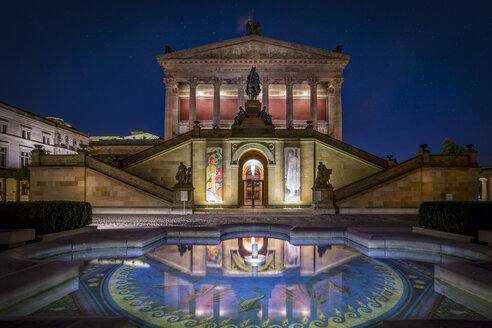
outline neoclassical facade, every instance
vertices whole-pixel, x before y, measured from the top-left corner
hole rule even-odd
[[[258,208],[268,208],[276,211],[295,210],[319,213],[416,213],[421,202],[447,199],[451,193],[454,200],[474,200],[477,196],[478,169],[475,150],[467,150],[460,156],[433,155],[424,148],[411,158],[399,164],[393,159],[384,159],[342,142],[341,86],[343,81],[343,71],[350,57],[341,53],[340,46],[334,51],[322,50],[251,34],[239,38],[176,52],[167,47],[167,52],[156,59],[164,70],[165,96],[165,138],[152,140],[102,140],[88,152],[80,150],[77,155],[46,155],[34,150],[31,168],[31,200],[65,199],[90,201],[96,213],[118,213],[147,214],[200,212]],[[256,91],[259,83],[261,93],[252,95],[245,91],[248,75],[253,74],[253,66],[258,74],[254,80]]]
[[[197,119],[203,128],[230,128],[240,106],[244,107],[246,98],[244,90],[246,78],[253,65],[261,75],[261,93],[259,99],[271,115],[276,128],[304,128],[306,121],[312,121],[314,129],[341,140],[342,136],[342,115],[341,88],[343,80],[342,73],[351,56],[336,52],[323,50],[252,34],[247,36],[176,52],[168,52],[156,58],[164,71],[165,97],[165,140],[190,130]]]

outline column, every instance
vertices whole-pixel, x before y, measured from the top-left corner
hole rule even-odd
[[[238,108],[241,107],[245,108],[243,107],[245,106],[244,101],[245,87],[245,83],[244,79],[240,77],[241,78],[237,78],[238,96]]]
[[[344,79],[335,79],[331,82],[333,89],[333,103],[334,107],[333,114],[333,124],[334,128],[333,133],[333,137],[337,139],[342,140],[342,124],[341,91],[341,85]]]
[[[482,189],[481,200],[484,201],[488,201],[488,183],[487,183],[489,179],[484,177],[485,178],[480,178],[480,180],[482,184]]]
[[[164,78],[163,81],[165,84],[165,130],[164,136],[166,140],[172,138],[174,135],[173,126],[174,128],[173,119],[177,116],[178,106],[177,107],[178,100],[178,87],[176,79]]]
[[[1,193],[1,200],[2,202],[6,202],[7,190],[7,180],[6,178],[2,178],[0,179],[1,187],[0,191]]]
[[[173,102],[172,106],[173,110],[173,119],[172,121],[173,137],[179,135],[179,96],[180,84],[176,82],[176,87],[173,91],[173,96],[172,100]]]
[[[190,87],[189,100],[189,130],[192,130],[194,125],[194,121],[196,120],[196,91],[198,83],[198,79],[196,78],[192,78],[189,82]]]
[[[293,128],[293,89],[294,79],[291,77],[286,77],[285,79],[286,91],[286,128]]]
[[[265,78],[261,80],[262,88],[263,86],[262,93],[263,91],[262,98],[262,105],[264,108],[265,106],[268,114],[269,112],[269,87],[271,80],[267,78]]]
[[[317,113],[318,109],[317,102],[317,91],[318,79],[316,78],[310,78],[308,81],[310,88],[310,113],[311,119],[313,126],[314,129],[317,130]]]
[[[219,129],[220,127],[220,94],[221,80],[217,78],[216,77],[213,81],[214,90],[213,111],[213,128],[215,129]]]

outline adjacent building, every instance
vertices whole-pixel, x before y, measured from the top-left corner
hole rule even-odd
[[[90,136],[75,129],[61,119],[53,117],[45,118],[6,103],[0,102],[0,188],[2,201],[28,200],[28,189],[26,184],[21,184],[13,178],[15,171],[26,165],[30,164],[31,160],[31,153],[38,145],[48,154],[58,155],[67,154],[76,154],[78,149],[81,149],[81,145],[88,145]]]

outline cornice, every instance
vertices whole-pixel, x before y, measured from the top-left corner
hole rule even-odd
[[[247,36],[228,40],[165,54],[156,57],[158,61],[161,65],[165,63],[175,62],[183,64],[207,63],[214,64],[224,64],[224,62],[234,64],[245,63],[250,64],[257,60],[257,63],[292,63],[291,60],[301,60],[301,64],[306,64],[304,60],[311,60],[314,62],[327,60],[334,63],[348,63],[350,56],[345,54],[293,43],[255,35]]]

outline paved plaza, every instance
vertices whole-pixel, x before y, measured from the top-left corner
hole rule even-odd
[[[168,227],[214,227],[222,225],[237,224],[250,224],[254,223],[267,224],[280,224],[289,225],[293,227],[315,227],[332,228],[380,226],[391,227],[410,227],[416,225],[417,221],[417,215],[351,215],[347,214],[341,215],[313,215],[306,211],[299,213],[291,212],[287,214],[257,214],[253,213],[221,214],[166,215],[94,215],[93,220],[93,224],[98,226],[99,229],[109,229],[135,227],[146,228],[163,226]]]

